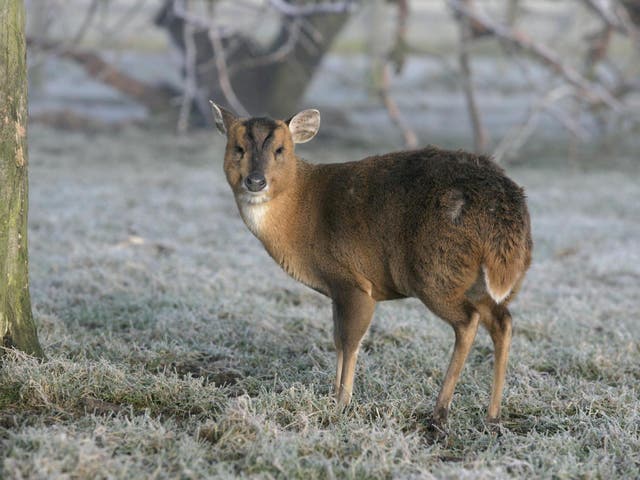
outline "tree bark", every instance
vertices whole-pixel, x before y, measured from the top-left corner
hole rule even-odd
[[[27,116],[27,85],[25,29],[25,13],[23,0],[5,0],[0,3],[0,195],[0,346],[20,349],[31,355],[43,356],[32,315],[28,275],[27,225],[28,193],[27,165],[28,159],[26,138]]]

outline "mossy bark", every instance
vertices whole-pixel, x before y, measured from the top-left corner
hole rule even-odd
[[[26,138],[27,116],[27,85],[25,29],[25,13],[23,0],[3,0],[0,4],[0,346],[17,348],[32,355],[43,356],[32,315],[29,289],[27,235],[28,186],[27,169],[28,160]]]

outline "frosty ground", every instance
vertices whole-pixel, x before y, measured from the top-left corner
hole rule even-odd
[[[484,419],[491,379],[492,349],[487,333],[480,332],[454,397],[447,440],[434,442],[425,429],[453,344],[452,330],[413,299],[380,304],[360,355],[352,407],[344,414],[337,413],[330,393],[334,364],[330,302],[282,273],[241,222],[221,168],[223,139],[207,132],[181,138],[165,131],[134,129],[111,133],[69,133],[38,126],[30,129],[30,268],[34,312],[48,360],[42,364],[11,352],[0,367],[0,478],[199,478],[210,476],[337,478],[443,477],[470,478],[521,476],[607,478],[640,476],[640,295],[640,184],[637,171],[601,167],[570,168],[561,157],[531,158],[507,171],[528,190],[535,245],[534,261],[520,296],[513,305],[514,338],[500,431],[485,428]],[[327,139],[300,147],[298,152],[314,161],[353,160],[376,150],[357,149]]]

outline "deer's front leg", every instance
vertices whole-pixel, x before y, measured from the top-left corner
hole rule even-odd
[[[336,292],[333,297],[334,333],[334,340],[336,345],[337,357],[336,389],[338,404],[340,408],[346,407],[351,401],[356,362],[361,341],[368,329],[375,309],[376,302],[366,293],[358,289],[353,288]]]
[[[338,320],[338,316],[335,302],[333,302],[333,312],[334,334],[334,343],[336,350],[336,371],[334,385],[334,393],[337,399],[340,392],[341,379],[342,373],[343,358],[343,354],[341,334],[341,324]]]

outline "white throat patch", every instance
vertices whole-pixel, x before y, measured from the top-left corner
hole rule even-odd
[[[243,196],[239,198],[238,203],[241,215],[245,223],[249,229],[255,236],[259,236],[260,232],[261,232],[264,219],[269,207],[268,202],[268,198],[265,194],[264,197]]]

